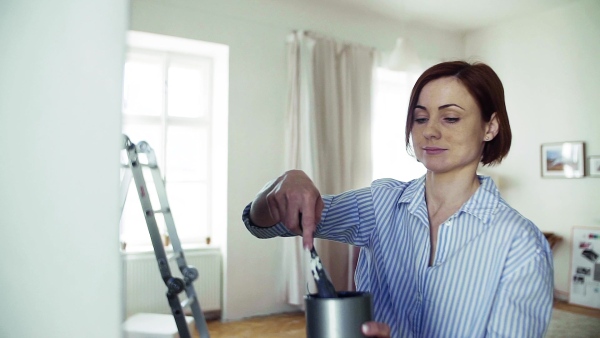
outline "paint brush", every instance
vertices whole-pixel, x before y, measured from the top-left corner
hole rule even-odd
[[[315,282],[317,286],[318,296],[321,298],[337,298],[337,293],[325,270],[324,269],[320,258],[313,244],[311,251],[310,252],[311,258],[310,262],[311,272],[313,276]],[[302,230],[302,216],[300,213],[300,227]]]

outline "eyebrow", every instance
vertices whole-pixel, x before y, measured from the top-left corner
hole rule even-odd
[[[460,108],[462,110],[466,110],[460,106],[456,104],[450,103],[451,104],[446,104],[438,107],[439,110],[445,109],[453,106],[456,107]],[[423,106],[419,105],[417,105],[416,104],[415,109],[422,109],[426,111],[428,110]]]

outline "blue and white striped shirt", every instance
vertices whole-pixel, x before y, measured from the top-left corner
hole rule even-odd
[[[324,205],[321,222],[317,227],[316,237],[358,245],[361,250],[355,278],[358,290],[372,292],[375,320],[390,325],[393,337],[543,337],[551,317],[553,294],[553,277],[552,254],[544,235],[534,224],[509,206],[501,197],[493,181],[489,177],[479,176],[481,185],[474,195],[453,215],[440,226],[434,262],[430,267],[430,234],[427,208],[425,198],[425,177],[408,182],[385,179],[373,181],[371,187],[323,197]],[[281,223],[269,228],[255,227],[249,220],[249,204],[244,211],[243,219],[249,230],[257,237],[294,236]]]

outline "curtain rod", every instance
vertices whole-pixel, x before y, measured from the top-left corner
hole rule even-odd
[[[288,42],[292,42],[298,35],[302,35],[307,37],[321,39],[329,40],[334,42],[357,47],[365,48],[370,50],[374,52],[378,52],[377,48],[371,46],[367,46],[362,44],[344,40],[340,39],[321,33],[313,31],[307,30],[293,30],[288,36]]]

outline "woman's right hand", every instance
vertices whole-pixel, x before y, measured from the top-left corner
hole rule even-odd
[[[387,324],[379,322],[371,321],[372,322],[367,322],[363,324],[361,329],[363,334],[368,337],[383,338],[390,338],[391,332],[390,328]]]
[[[323,209],[323,202],[320,193],[310,178],[302,170],[291,170],[286,172],[275,180],[268,183],[257,195],[252,204],[250,212],[250,218],[255,225],[266,227],[282,222],[290,231],[303,236],[303,247],[310,249],[313,245],[313,235],[316,230],[316,225],[321,221],[321,213]]]

